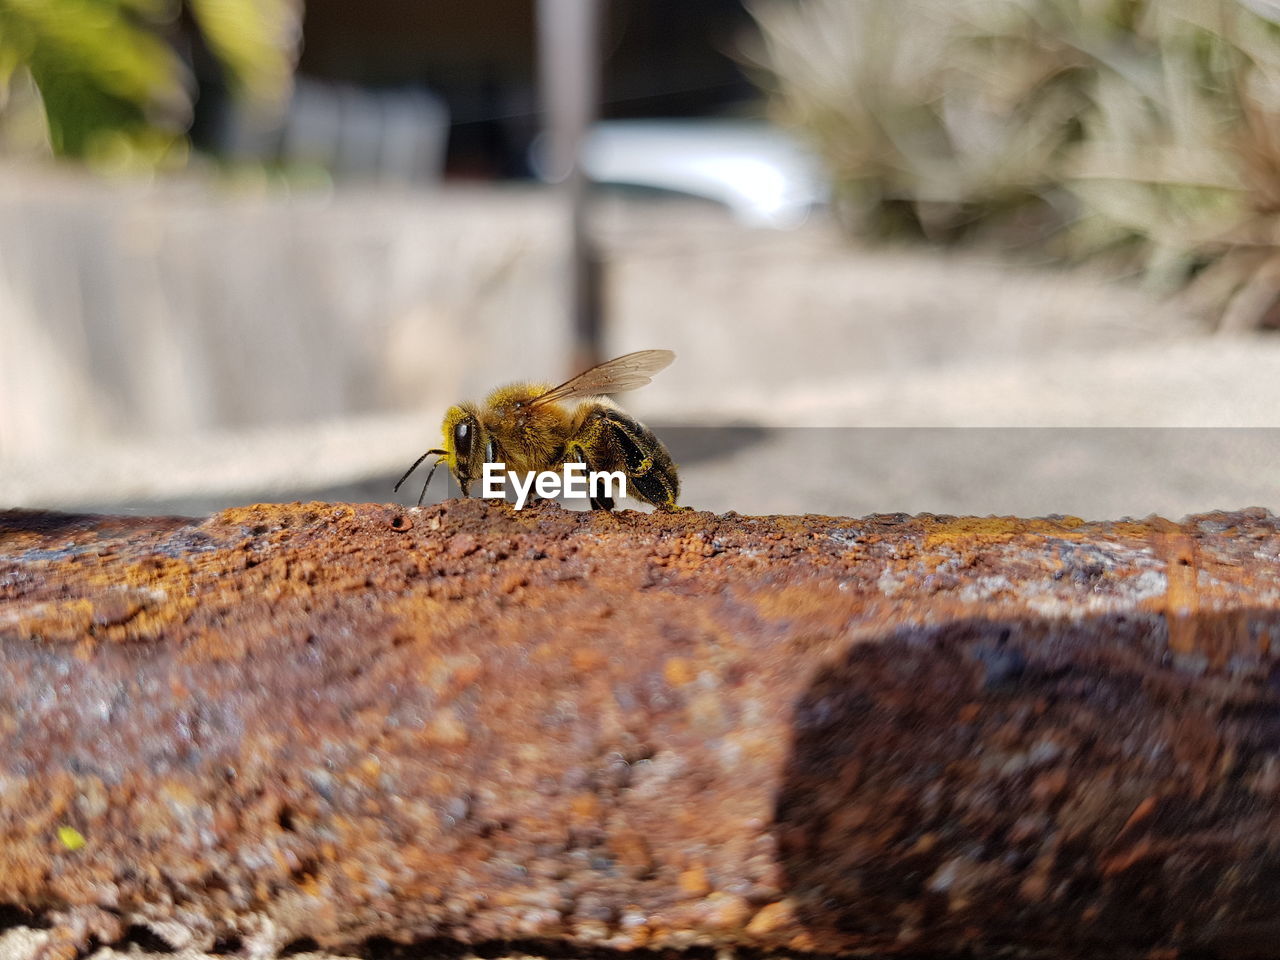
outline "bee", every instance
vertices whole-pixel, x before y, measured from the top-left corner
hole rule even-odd
[[[663,511],[676,512],[679,492],[677,469],[664,445],[650,430],[602,394],[629,391],[645,385],[676,358],[671,350],[648,350],[624,355],[594,367],[557,386],[539,383],[519,383],[495,389],[482,404],[464,403],[449,407],[442,422],[443,448],[429,450],[418,458],[394,486],[396,491],[428,457],[435,456],[417,503],[421,505],[436,468],[444,461],[465,496],[470,496],[470,485],[482,474],[484,463],[505,463],[507,470],[519,473],[559,469],[566,463],[584,463],[588,471],[621,471],[626,477],[626,493]],[[591,496],[592,508],[611,510],[614,504],[611,496]]]

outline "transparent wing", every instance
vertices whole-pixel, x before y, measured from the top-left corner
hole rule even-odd
[[[646,350],[625,355],[596,366],[539,396],[529,404],[535,406],[551,402],[583,397],[634,390],[651,382],[652,376],[672,363],[676,355],[670,350]]]

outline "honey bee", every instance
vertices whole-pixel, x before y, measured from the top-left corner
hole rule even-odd
[[[650,383],[652,376],[675,360],[673,351],[647,350],[624,355],[594,367],[557,386],[538,383],[519,383],[495,389],[482,404],[464,403],[448,408],[442,423],[443,449],[430,449],[418,458],[394,486],[396,491],[429,456],[435,456],[417,503],[421,505],[437,465],[444,462],[466,497],[472,484],[482,473],[485,463],[506,463],[506,469],[520,474],[557,469],[568,463],[584,463],[588,471],[618,471],[625,475],[627,494],[663,511],[676,512],[679,492],[677,469],[664,445],[652,432],[602,394],[632,390]],[[593,509],[613,509],[613,497],[599,495],[590,497]]]

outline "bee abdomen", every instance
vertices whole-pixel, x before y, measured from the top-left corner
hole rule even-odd
[[[581,456],[592,470],[620,471],[626,475],[628,495],[666,510],[675,509],[679,495],[678,470],[665,447],[652,431],[622,411],[602,405],[591,410],[567,445],[566,458],[572,460]]]

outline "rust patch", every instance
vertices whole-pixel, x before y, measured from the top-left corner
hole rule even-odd
[[[563,938],[594,948],[722,946],[794,951],[972,953],[990,950],[1213,950],[1267,924],[1280,860],[1280,767],[1271,756],[1280,718],[1280,531],[1265,510],[1126,524],[888,515],[862,518],[575,514],[545,503],[522,511],[473,499],[419,510],[372,504],[252,505],[202,520],[94,518],[0,512],[0,900],[48,917],[65,940],[130,923],[191,930],[197,944],[236,937],[265,953],[304,936],[324,947],[353,948],[368,940]]]

